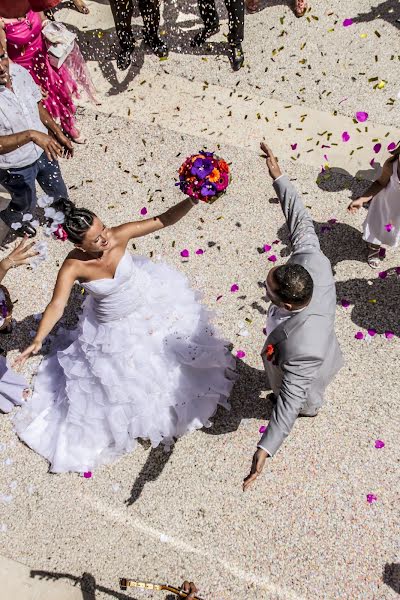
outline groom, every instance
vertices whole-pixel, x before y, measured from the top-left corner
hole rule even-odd
[[[321,250],[311,217],[306,210],[299,194],[291,183],[287,175],[282,174],[277,161],[270,149],[263,142],[260,147],[266,156],[266,163],[288,225],[293,252],[286,264],[270,269],[265,283],[267,295],[271,303],[267,320],[267,338],[261,354],[270,386],[274,393],[269,396],[275,406],[268,426],[259,443],[254,455],[250,475],[243,481],[244,492],[261,473],[267,457],[274,455],[290,432],[298,416],[315,417],[323,403],[324,392],[327,386],[343,365],[343,360],[334,329],[336,302],[336,291],[330,262]]]

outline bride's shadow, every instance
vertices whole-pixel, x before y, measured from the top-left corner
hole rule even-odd
[[[238,379],[235,384],[230,397],[231,410],[229,412],[220,406],[215,416],[211,419],[213,423],[212,427],[201,430],[208,435],[221,435],[238,430],[243,419],[255,419],[262,420],[269,419],[272,411],[272,405],[269,400],[259,397],[262,392],[269,389],[264,370],[259,370],[251,367],[242,361],[238,361],[237,368]],[[151,449],[146,461],[133,485],[130,496],[125,502],[127,506],[133,505],[140,497],[147,482],[156,480],[161,475],[173,452],[167,453],[160,447]],[[260,351],[264,340],[260,339]]]

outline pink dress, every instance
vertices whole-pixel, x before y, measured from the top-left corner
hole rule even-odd
[[[7,41],[7,48],[10,59],[28,70],[35,81],[48,96],[43,102],[45,107],[54,119],[59,121],[63,130],[73,138],[78,136],[75,121],[76,108],[73,101],[73,97],[79,97],[76,77],[73,77],[64,64],[59,69],[55,69],[49,62],[45,40],[42,34],[42,22],[39,14],[29,10],[25,19],[10,23],[3,23]]]

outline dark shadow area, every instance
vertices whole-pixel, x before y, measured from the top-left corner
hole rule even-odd
[[[111,598],[115,598],[119,600],[139,600],[131,595],[128,595],[124,593],[110,589],[96,583],[96,581],[93,575],[89,573],[85,573],[81,576],[77,576],[67,573],[62,573],[37,570],[31,570],[30,574],[31,578],[37,578],[41,580],[54,581],[62,579],[66,579],[74,582],[74,587],[80,587],[82,594],[82,600],[96,600],[97,595],[96,594],[97,591],[107,595]],[[116,576],[116,585],[118,585],[118,580]]]
[[[173,450],[167,453],[161,445],[156,448],[151,448],[151,449],[144,465],[134,483],[132,488],[130,497],[124,502],[128,506],[133,505],[140,497],[146,484],[152,481],[156,481],[163,471],[164,467],[168,462]]]
[[[353,16],[350,15],[354,23],[362,23],[374,21],[378,19],[384,20],[395,27],[400,28],[400,5],[398,0],[387,0],[378,5],[370,8],[369,12]]]
[[[320,174],[317,179],[317,185],[321,190],[329,192],[340,192],[346,190],[350,191],[349,202],[361,196],[368,188],[379,176],[382,169],[380,163],[376,162],[374,166],[364,170],[359,170],[353,177],[346,169],[339,167],[333,167]]]
[[[384,568],[383,575],[383,582],[394,590],[398,594],[400,594],[400,564],[396,563],[387,563]]]

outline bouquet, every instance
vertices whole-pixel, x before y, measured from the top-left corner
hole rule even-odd
[[[197,200],[201,200],[209,204],[213,202],[225,192],[230,182],[230,171],[227,163],[212,152],[199,151],[200,152],[187,158],[181,166],[179,170],[179,181],[175,184],[180,187],[181,191],[190,197]]]

